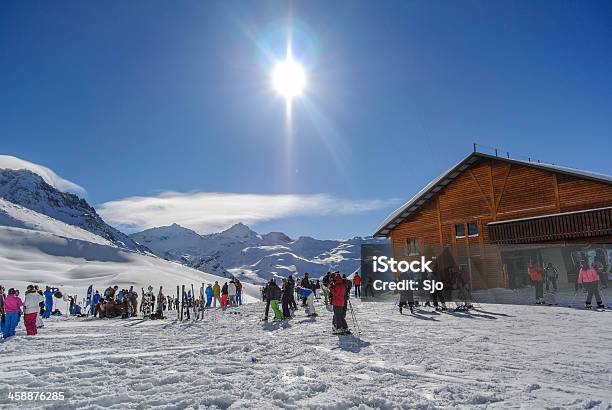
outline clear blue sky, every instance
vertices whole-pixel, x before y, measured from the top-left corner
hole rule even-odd
[[[48,166],[60,175],[87,188],[87,200],[94,205],[134,196],[155,196],[159,191],[267,194],[324,194],[345,200],[390,200],[388,205],[364,212],[323,215],[290,215],[254,224],[257,231],[282,230],[294,236],[341,237],[370,234],[401,201],[409,198],[426,183],[466,155],[474,141],[552,162],[612,174],[612,1],[594,1],[333,1],[275,2],[201,1],[0,1],[0,152]],[[284,102],[270,90],[268,53],[283,56],[282,42],[277,41],[278,27],[285,27],[289,15],[293,20],[296,54],[308,68],[307,95],[294,103],[291,153],[288,157]]]

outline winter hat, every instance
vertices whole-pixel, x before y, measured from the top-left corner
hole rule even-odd
[[[9,296],[10,295],[14,295],[16,294],[16,290],[14,288],[10,288],[8,291]]]

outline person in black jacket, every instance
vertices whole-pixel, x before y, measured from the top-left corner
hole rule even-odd
[[[288,283],[290,287],[290,299],[289,308],[294,311],[298,310],[297,309],[297,305],[295,299],[295,282],[293,279],[292,275],[289,275],[287,279]]]
[[[302,288],[311,289],[311,285],[308,272],[306,272],[303,279],[302,279],[300,287]],[[306,306],[306,298],[302,298],[302,306]]]
[[[282,311],[284,319],[291,319],[291,313],[290,308],[291,304],[291,300],[293,296],[293,290],[288,279],[283,279],[282,298]]]

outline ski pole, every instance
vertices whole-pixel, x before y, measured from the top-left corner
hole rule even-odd
[[[350,301],[350,298],[348,301],[348,304],[350,308],[353,321],[359,335],[360,333],[361,335],[361,331],[355,315],[354,310]]]

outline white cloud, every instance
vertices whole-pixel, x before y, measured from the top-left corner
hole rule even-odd
[[[45,182],[61,191],[74,193],[82,196],[86,194],[86,190],[79,185],[71,181],[65,179],[59,176],[52,170],[44,166],[37,164],[12,156],[4,155],[0,155],[0,169],[15,169],[13,170],[26,169],[31,171],[42,177]]]
[[[104,203],[98,207],[98,211],[107,222],[127,230],[139,230],[176,223],[202,233],[215,232],[226,228],[237,222],[249,224],[300,215],[342,215],[362,213],[388,207],[395,204],[397,200],[357,200],[341,199],[325,194],[303,195],[285,194],[277,195],[197,192],[185,193],[168,191],[152,197],[132,197]]]

